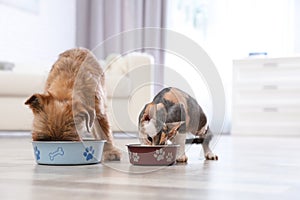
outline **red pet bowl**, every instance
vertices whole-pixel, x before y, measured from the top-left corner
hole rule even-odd
[[[127,144],[128,150],[130,163],[134,165],[139,165],[156,166],[154,165],[162,166],[166,166],[174,164],[176,161],[177,150],[179,146],[180,145],[158,145],[152,146],[136,144],[129,144],[128,146]]]

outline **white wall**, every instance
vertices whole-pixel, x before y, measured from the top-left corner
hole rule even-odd
[[[18,63],[53,63],[59,53],[67,49],[75,46],[75,35],[76,25],[75,21],[76,7],[76,0],[39,0],[39,8],[37,13],[33,13],[19,8],[3,4],[0,3],[0,61],[10,61]]]
[[[269,53],[267,54],[272,57],[281,56],[289,56],[294,54],[294,0],[242,0],[244,1],[236,0],[230,0],[228,12],[229,14],[229,18],[228,29],[231,30],[229,38],[230,38],[232,45],[232,52],[235,57],[241,57],[246,56],[250,52],[264,51]]]
[[[199,30],[192,27],[186,20],[185,12],[176,12],[178,4],[170,5],[170,12],[172,17],[169,20],[169,28],[183,34],[198,43],[205,50],[216,66],[224,84],[227,106],[226,116],[227,120],[224,128],[224,132],[229,132],[230,127],[231,109],[232,67],[232,60],[236,58],[243,58],[247,57],[249,52],[267,52],[269,56],[285,56],[300,53],[300,37],[298,36],[300,32],[299,26],[300,22],[299,5],[300,0],[203,0],[190,0],[184,1],[174,0],[173,3],[177,2],[195,5],[202,2],[206,7],[206,14]],[[166,61],[168,65],[172,66],[175,70],[182,70],[181,74],[186,77],[191,77],[191,72],[185,69],[189,67],[183,65],[167,55]],[[172,82],[173,78],[166,71],[165,76],[166,83]],[[203,102],[204,107],[209,106],[209,102]],[[195,82],[200,80],[193,79]],[[198,84],[190,84],[193,86]]]
[[[294,23],[295,31],[294,35],[295,41],[295,47],[294,47],[296,54],[300,54],[300,1],[298,0],[294,0]]]

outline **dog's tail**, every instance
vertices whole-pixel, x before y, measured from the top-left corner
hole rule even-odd
[[[196,137],[194,138],[190,138],[186,139],[186,142],[184,143],[189,144],[202,144],[204,140],[204,138]]]
[[[189,138],[185,140],[187,141],[184,143],[189,144],[202,144],[204,141],[207,135],[211,136],[211,130],[209,128],[209,126],[208,126],[204,134],[204,136],[197,136],[193,138]]]

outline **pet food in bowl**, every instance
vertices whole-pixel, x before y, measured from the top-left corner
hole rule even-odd
[[[36,162],[39,164],[56,165],[77,165],[92,164],[99,163],[102,157],[103,149],[105,142],[104,140],[85,140],[81,142],[65,141],[33,141],[32,143]]]
[[[129,144],[128,146],[127,144],[128,150],[130,163],[134,165],[156,165],[165,166],[174,164],[176,161],[177,147],[178,149],[179,145],[158,145],[152,146],[137,144]]]

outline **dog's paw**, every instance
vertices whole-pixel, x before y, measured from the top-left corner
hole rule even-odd
[[[205,156],[206,160],[218,160],[218,156],[212,153],[207,153]]]
[[[104,161],[120,161],[121,157],[121,155],[120,151],[116,149],[111,149],[113,150],[106,151],[104,152],[103,157]]]
[[[182,163],[186,163],[188,159],[188,158],[185,154],[183,155],[179,156],[181,157],[176,158],[176,161]]]

